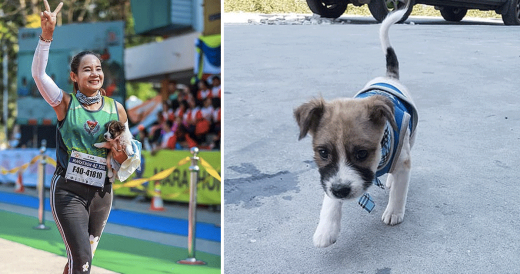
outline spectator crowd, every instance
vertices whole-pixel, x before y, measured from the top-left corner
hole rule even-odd
[[[176,81],[169,81],[167,87],[163,87],[162,93],[162,111],[157,113],[157,122],[146,128],[142,125],[138,126],[139,132],[135,138],[143,143],[143,149],[152,151],[152,154],[161,149],[188,149],[195,146],[201,149],[213,149],[220,150],[221,128],[221,93],[220,80],[219,76],[214,76],[204,80],[200,80],[194,85],[178,89]]]

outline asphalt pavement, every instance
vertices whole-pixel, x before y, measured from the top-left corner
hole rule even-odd
[[[328,248],[313,247],[312,236],[317,225],[323,196],[317,168],[312,159],[311,137],[298,141],[298,128],[293,117],[293,109],[312,98],[322,96],[327,100],[339,97],[351,97],[370,80],[385,74],[385,61],[378,38],[379,25],[372,18],[347,17],[338,22],[305,23],[305,19],[294,25],[275,16],[240,14],[234,17],[224,14],[224,99],[225,138],[224,273],[348,273],[520,273],[520,164],[518,160],[520,137],[520,27],[504,26],[500,20],[465,20],[460,24],[446,23],[440,18],[409,18],[406,23],[390,27],[390,38],[399,59],[401,80],[411,92],[419,111],[419,121],[416,141],[412,153],[412,173],[404,222],[396,226],[387,226],[380,220],[388,199],[388,191],[374,188],[369,191],[377,205],[370,215],[351,200],[343,205],[342,230],[336,243]]]

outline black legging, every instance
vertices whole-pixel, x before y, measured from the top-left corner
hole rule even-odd
[[[68,274],[80,274],[90,273],[92,259],[110,212],[113,197],[111,184],[107,184],[102,188],[92,186],[68,180],[58,174],[54,174],[51,185],[50,194],[50,200],[52,213],[58,229],[62,237],[66,248],[68,261]]]

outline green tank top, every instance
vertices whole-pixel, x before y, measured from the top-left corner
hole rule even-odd
[[[111,120],[119,120],[119,117],[115,101],[111,98],[104,96],[102,98],[102,108],[93,111],[85,109],[78,101],[74,93],[71,93],[71,99],[66,117],[62,122],[61,126],[58,126],[58,140],[57,159],[61,166],[66,169],[71,152],[73,150],[92,155],[106,158],[107,154],[107,149],[94,147],[93,144],[105,141],[103,135],[106,131],[104,125]]]

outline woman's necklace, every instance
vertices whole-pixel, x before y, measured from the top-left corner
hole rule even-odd
[[[89,97],[88,97],[82,93],[78,90],[76,94],[76,96],[78,100],[81,104],[87,105],[91,105],[100,102],[101,98],[100,92],[98,91],[95,96]]]

